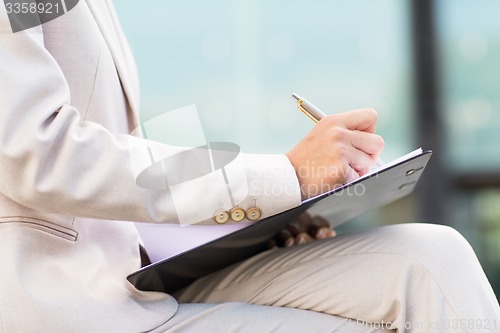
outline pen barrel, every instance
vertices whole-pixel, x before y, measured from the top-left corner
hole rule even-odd
[[[302,103],[302,107],[313,117],[318,121],[327,116],[320,110],[318,108],[308,101],[304,99]]]

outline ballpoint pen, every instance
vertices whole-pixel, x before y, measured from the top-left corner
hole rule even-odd
[[[294,93],[293,92],[292,96],[297,102],[297,106],[299,110],[305,114],[311,120],[316,123],[323,118],[327,116],[324,113],[311,103],[305,99]]]
[[[311,103],[305,99],[293,92],[292,96],[297,102],[297,106],[299,110],[303,113],[310,119],[314,122],[316,123],[326,116],[323,112]],[[384,163],[380,158],[376,161],[377,166],[381,166],[385,164]]]

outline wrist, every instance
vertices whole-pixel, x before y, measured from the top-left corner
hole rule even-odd
[[[289,152],[284,155],[288,158],[288,159],[295,172],[295,174],[298,184],[302,201],[309,198],[309,195],[303,190],[307,187],[304,186],[304,181],[305,181],[302,176],[301,178],[299,163],[297,163],[295,157],[292,152]]]

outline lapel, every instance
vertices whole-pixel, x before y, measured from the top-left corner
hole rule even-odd
[[[126,98],[131,109],[135,127],[139,127],[138,108],[138,97],[136,94],[139,88],[132,84],[138,80],[132,80],[134,72],[130,70],[131,63],[133,59],[125,39],[121,32],[117,18],[112,10],[108,5],[106,0],[86,0],[87,3],[96,21],[113,58]]]

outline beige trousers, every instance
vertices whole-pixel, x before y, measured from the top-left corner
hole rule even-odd
[[[169,321],[163,331],[203,332],[386,332],[392,330],[400,332],[500,332],[500,311],[498,302],[471,247],[463,237],[452,228],[429,224],[406,224],[383,227],[287,248],[267,251],[240,263],[199,279],[176,296],[180,304],[178,313]]]

